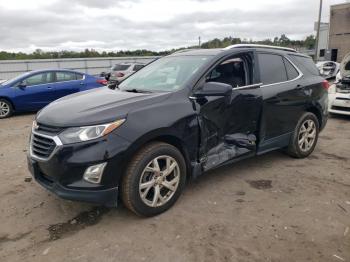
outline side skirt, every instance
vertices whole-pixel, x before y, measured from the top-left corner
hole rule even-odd
[[[289,144],[291,137],[293,134],[293,132],[290,132],[268,140],[266,140],[262,142],[258,145],[257,155],[260,155],[268,152],[271,151],[287,147]]]

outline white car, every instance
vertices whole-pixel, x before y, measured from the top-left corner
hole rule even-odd
[[[340,64],[336,62],[330,61],[321,61],[323,62],[318,62],[316,65],[321,74],[324,78],[328,79],[336,77],[336,76],[340,70]]]
[[[340,71],[336,78],[336,82],[329,88],[329,112],[332,113],[337,114],[350,115],[350,52],[343,60],[340,66]]]
[[[145,66],[145,64],[139,63],[122,63],[118,64],[115,64],[111,69],[110,75],[110,79],[112,79],[116,80],[120,82],[130,75],[136,72],[141,69]]]

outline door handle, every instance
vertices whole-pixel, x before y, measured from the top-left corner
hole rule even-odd
[[[80,85],[84,85],[84,82],[80,82]]]
[[[52,89],[52,87],[50,86],[48,86],[47,89]]]

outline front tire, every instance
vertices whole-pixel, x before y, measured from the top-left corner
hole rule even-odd
[[[13,109],[12,105],[8,100],[4,99],[0,99],[0,119],[6,118],[11,116],[13,113]]]
[[[129,164],[125,175],[122,180],[121,194],[124,205],[129,209],[138,215],[147,217],[156,215],[166,211],[177,201],[184,187],[186,179],[186,166],[185,161],[180,151],[175,146],[160,142],[153,142],[142,148],[132,159]]]
[[[319,122],[317,118],[313,113],[308,112],[303,114],[298,123],[295,129],[289,145],[287,151],[290,156],[297,158],[304,158],[308,156],[313,152],[318,140],[319,130]]]

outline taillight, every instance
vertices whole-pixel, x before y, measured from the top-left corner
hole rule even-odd
[[[96,82],[102,85],[107,85],[108,83],[109,82],[105,79],[97,79]]]
[[[328,90],[330,86],[329,82],[327,80],[323,80],[322,83],[323,88],[326,90]]]
[[[125,74],[121,73],[122,72],[118,72],[114,75],[116,75],[116,77],[124,77]]]

